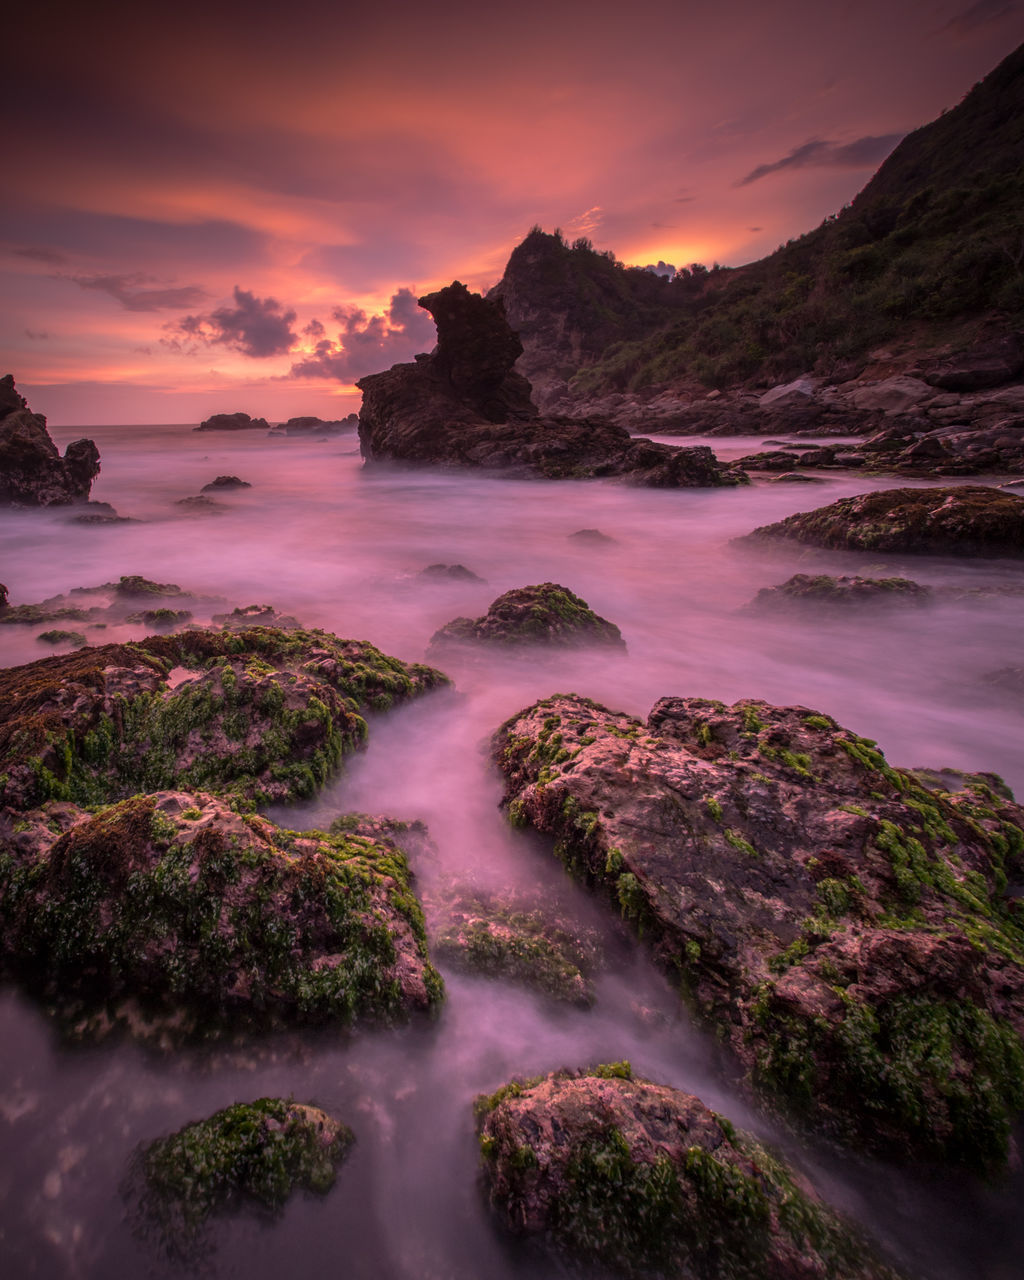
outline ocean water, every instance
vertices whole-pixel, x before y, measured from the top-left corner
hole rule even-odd
[[[0,1260],[4,1276],[174,1275],[182,1270],[131,1231],[121,1184],[135,1148],[230,1103],[278,1093],[324,1106],[352,1126],[358,1142],[326,1199],[297,1195],[274,1222],[246,1213],[214,1222],[203,1270],[225,1276],[543,1277],[564,1274],[557,1262],[506,1237],[492,1224],[478,1187],[471,1099],[516,1075],[629,1057],[636,1073],[683,1088],[782,1147],[826,1197],[866,1224],[910,1273],[936,1280],[1000,1280],[1017,1275],[1024,1248],[1020,1173],[993,1187],[962,1176],[930,1178],[837,1152],[773,1127],[738,1091],[728,1069],[636,942],[565,876],[542,839],[509,829],[498,809],[502,784],[485,751],[488,738],[505,718],[544,695],[571,690],[642,717],[659,696],[752,697],[824,711],[879,744],[893,764],[997,771],[1024,795],[1024,707],[992,691],[985,674],[1019,662],[1024,594],[948,600],[927,609],[820,622],[745,612],[756,592],[799,571],[899,575],[942,587],[1024,587],[1024,563],[757,549],[729,541],[761,524],[893,481],[836,473],[817,485],[759,483],[748,488],[657,492],[597,482],[545,483],[362,467],[354,435],[320,441],[167,426],[53,431],[61,447],[80,434],[97,439],[103,466],[92,497],[112,503],[130,523],[78,526],[56,511],[0,513],[0,574],[15,605],[137,573],[196,593],[195,621],[236,606],[263,604],[409,660],[423,660],[432,633],[455,615],[476,616],[508,588],[552,580],[569,587],[622,629],[628,654],[493,656],[444,664],[458,692],[431,696],[371,722],[371,744],[313,804],[271,814],[292,826],[317,826],[352,808],[427,821],[437,852],[413,867],[424,892],[453,875],[501,887],[538,888],[605,934],[609,960],[592,1010],[563,1009],[512,985],[445,973],[450,996],[439,1020],[406,1028],[284,1035],[168,1054],[124,1043],[72,1047],[60,1042],[44,1013],[13,988],[0,988]],[[16,665],[47,653],[34,628],[0,626],[0,664]],[[253,487],[214,495],[219,508],[203,515],[176,504],[219,475],[236,474]],[[140,627],[58,623],[84,632],[91,644],[141,637]],[[431,563],[464,564],[485,581],[424,581],[418,572]],[[757,451],[758,440],[708,441],[726,458]],[[615,541],[599,544],[571,538],[580,529],[597,529]]]

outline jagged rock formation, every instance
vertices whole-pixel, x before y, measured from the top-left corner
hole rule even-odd
[[[1024,556],[1024,498],[997,489],[967,485],[944,488],[880,490],[847,498],[809,512],[798,513],[734,540],[738,542],[786,539],[823,548],[919,554],[1002,557]]]
[[[93,440],[83,439],[70,443],[62,457],[48,434],[45,416],[30,412],[24,399],[16,391],[13,376],[9,374],[0,379],[0,505],[35,506],[66,505],[87,500],[93,480],[100,471],[99,452]]]
[[[608,896],[635,924],[708,1022],[734,1051],[763,1095],[779,1098],[814,1125],[850,1142],[904,1158],[922,1157],[977,1167],[999,1167],[1007,1160],[1010,1129],[1024,1106],[1024,929],[1006,886],[1024,879],[1024,813],[995,776],[975,775],[958,793],[928,789],[914,773],[892,768],[875,746],[817,712],[747,700],[729,706],[700,698],[662,698],[645,723],[577,695],[555,695],[520,712],[501,727],[491,744],[508,786],[504,800],[511,821],[549,833],[567,866]]]
[[[541,645],[549,647],[570,648],[592,645],[625,649],[625,643],[618,627],[595,613],[584,600],[563,586],[550,582],[508,591],[493,601],[486,615],[473,619],[462,617],[452,620],[435,633],[430,642],[430,650],[439,652],[452,645],[479,644],[497,646]]]
[[[438,323],[438,346],[433,354],[358,381],[363,397],[359,431],[361,450],[368,464],[382,461],[489,469],[505,474],[556,479],[613,477],[652,487],[710,486],[739,483],[746,477],[719,465],[708,448],[682,449],[631,438],[625,428],[599,423],[540,417],[530,397],[530,383],[512,368],[523,347],[505,320],[501,302],[481,298],[456,281],[449,287],[419,300]]]
[[[203,421],[194,431],[233,431],[255,429],[260,429],[269,432],[270,427],[266,419],[261,417],[253,418],[243,411],[229,414],[224,413],[211,415],[209,419]]]
[[[574,1073],[564,1071],[524,1082],[514,1081],[475,1103],[485,1183],[491,1205],[512,1232],[543,1238],[576,1261],[603,1264],[611,1274],[627,1276],[729,1277],[733,1280],[895,1280],[895,1276],[845,1223],[810,1191],[799,1186],[793,1173],[748,1135],[741,1133],[692,1095],[633,1076],[629,1064],[621,1061]]]

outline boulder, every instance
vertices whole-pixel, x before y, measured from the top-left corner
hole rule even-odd
[[[761,590],[747,608],[759,612],[785,612],[802,611],[817,614],[846,613],[853,608],[870,609],[912,606],[917,607],[931,603],[933,596],[931,589],[906,578],[896,577],[877,579],[854,576],[841,576],[797,574],[782,584]]]
[[[793,515],[734,540],[738,543],[783,539],[830,549],[959,556],[1018,557],[1024,554],[1024,499],[1001,489],[964,485],[955,487],[905,488],[874,491],[843,499],[811,511]]]
[[[361,451],[368,465],[385,462],[492,470],[507,475],[560,479],[610,477],[649,487],[697,487],[740,484],[746,477],[720,465],[707,447],[686,450],[631,437],[626,428],[606,422],[541,417],[531,399],[530,383],[512,367],[523,347],[505,319],[502,301],[481,298],[457,282],[419,300],[438,324],[438,344],[433,354],[358,381],[363,397],[359,431]]]
[[[217,477],[212,481],[201,487],[201,493],[248,488],[252,487],[251,483],[243,481],[239,477],[230,475],[223,475]]]
[[[83,439],[70,443],[62,457],[46,430],[46,417],[31,412],[15,389],[12,375],[6,375],[0,382],[0,505],[29,506],[67,505],[87,500],[93,480],[100,471],[99,452],[93,440]]]
[[[430,642],[430,650],[439,651],[451,645],[476,644],[506,646],[535,645],[562,648],[593,645],[626,649],[618,627],[593,612],[585,601],[563,586],[550,582],[508,591],[491,603],[486,615],[474,619],[456,618],[436,632]]]
[[[209,419],[203,421],[194,431],[224,431],[257,430],[269,431],[269,424],[266,419],[261,417],[253,418],[243,412],[225,413],[211,415]]]
[[[933,397],[936,392],[928,383],[918,378],[900,375],[877,382],[866,383],[852,391],[849,398],[855,408],[860,410],[903,411]]]
[[[971,392],[1004,384],[1019,376],[1024,370],[1024,348],[1019,334],[1006,334],[980,342],[968,349],[943,358],[930,361],[922,366],[922,376],[929,385],[951,391]]]
[[[170,1017],[183,1033],[236,1023],[350,1022],[358,1018],[388,1019],[432,1006],[442,998],[444,986],[428,962],[420,908],[411,894],[408,865],[394,842],[379,836],[287,831],[252,813],[238,813],[229,801],[201,791],[156,791],[81,814],[59,835],[46,822],[27,821],[0,845],[0,944],[11,969],[41,996],[84,1011],[92,1030],[102,1030],[99,1006],[118,1006],[114,1021],[131,1022],[127,1001],[141,1002],[154,1029]]]
[[[204,1228],[210,1216],[247,1201],[257,1204],[263,1211],[277,1212],[298,1188],[323,1196],[334,1184],[337,1167],[347,1155],[355,1138],[346,1126],[318,1108],[284,1099],[262,1098],[250,1103],[237,1103],[137,1151],[125,1190],[132,1204],[131,1225],[138,1236],[155,1241],[174,1261],[195,1263],[201,1254]]]
[[[119,799],[140,792],[177,787],[216,788],[267,803],[311,795],[333,773],[343,756],[362,747],[368,732],[362,713],[379,710],[449,683],[438,670],[389,657],[365,642],[343,640],[324,632],[253,627],[244,631],[189,632],[148,638],[130,645],[109,644],[0,671],[0,805],[32,807],[50,799],[67,799],[86,804]]]
[[[799,1185],[795,1174],[747,1134],[741,1133],[692,1095],[633,1076],[627,1061],[576,1072],[562,1071],[529,1081],[513,1081],[475,1103],[484,1182],[491,1206],[512,1233],[543,1238],[575,1263],[597,1264],[616,1276],[729,1277],[738,1280],[859,1280],[896,1278],[854,1231],[808,1189]]]
[[[876,746],[815,711],[745,700],[730,706],[699,698],[664,698],[645,722],[576,695],[555,695],[511,717],[492,739],[493,753],[506,780],[505,804],[511,821],[550,834],[563,861],[632,921],[705,1021],[734,1052],[753,1087],[819,1129],[853,1144],[900,1158],[936,1159],[975,1168],[999,1168],[1008,1158],[1010,1130],[1024,1106],[1024,928],[1006,887],[1024,878],[1024,810],[979,779],[956,794],[925,788],[914,774],[891,767]]]
[[[806,406],[814,397],[817,383],[811,378],[800,378],[788,383],[775,386],[760,396],[759,404],[762,409],[772,408],[778,410]]]

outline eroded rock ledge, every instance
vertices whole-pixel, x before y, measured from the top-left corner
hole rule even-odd
[[[511,820],[554,835],[556,851],[572,870],[607,894],[650,942],[702,1017],[714,1025],[763,1095],[781,1099],[819,1128],[859,1145],[904,1157],[936,1158],[979,1168],[1006,1161],[1011,1125],[1024,1105],[1024,930],[1007,885],[1024,880],[1024,814],[992,775],[974,775],[958,793],[926,789],[914,774],[890,767],[876,746],[815,711],[748,700],[729,706],[698,698],[667,698],[657,702],[646,723],[573,694],[543,700],[505,722],[492,744],[507,783],[505,801]]]

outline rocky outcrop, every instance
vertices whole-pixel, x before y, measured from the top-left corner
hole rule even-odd
[[[430,650],[439,652],[454,645],[477,644],[500,646],[543,645],[548,647],[569,648],[594,645],[625,649],[625,643],[618,627],[593,612],[585,601],[563,586],[552,582],[509,590],[494,601],[486,614],[476,619],[456,618],[437,631],[431,639]]]
[[[251,482],[246,482],[236,476],[230,475],[218,476],[212,481],[201,487],[201,493],[250,488],[252,487]]]
[[[507,475],[559,479],[611,477],[650,487],[700,487],[740,483],[746,477],[719,465],[708,448],[682,449],[631,437],[626,429],[606,423],[540,417],[530,398],[530,383],[513,368],[522,345],[505,320],[501,302],[480,298],[456,281],[449,287],[419,300],[438,323],[438,346],[433,354],[358,381],[363,397],[359,431],[361,451],[368,464],[383,462],[492,470]]]
[[[928,384],[948,391],[967,392],[1003,385],[1020,376],[1024,369],[1024,347],[1019,333],[1008,333],[981,340],[969,348],[922,362],[921,375]]]
[[[1024,498],[997,489],[966,485],[954,487],[880,490],[846,498],[812,511],[796,514],[737,539],[737,543],[785,539],[824,548],[879,552],[988,557],[1018,557],[1024,554]]]
[[[314,416],[293,417],[271,430],[268,434],[275,436],[329,437],[355,431],[358,426],[358,415],[351,414],[340,420],[324,420]]]
[[[311,795],[333,773],[343,756],[362,747],[366,737],[365,711],[380,710],[448,683],[446,676],[431,668],[391,658],[365,642],[343,640],[324,632],[253,627],[243,631],[190,632],[149,638],[132,645],[107,645],[0,671],[0,804],[25,809],[55,798],[87,804],[115,800],[140,792],[179,787],[199,787],[231,792],[266,803]]]
[[[492,1207],[511,1232],[543,1238],[577,1263],[598,1263],[614,1275],[796,1280],[895,1280],[894,1273],[873,1255],[861,1239],[772,1155],[693,1096],[634,1076],[624,1061],[574,1073],[564,1071],[524,1082],[512,1082],[476,1104],[484,1183]]]
[[[80,1007],[99,1031],[96,1006],[113,1007],[113,1020],[131,1022],[129,1001],[139,1002],[145,1011],[142,1027],[170,1018],[180,1034],[238,1022],[251,1024],[389,1019],[432,1006],[442,998],[444,986],[428,962],[420,909],[411,895],[408,865],[395,844],[383,836],[288,831],[205,792],[158,791],[87,813],[65,804],[23,816],[18,830],[0,843],[0,947],[10,967],[38,994]]]
[[[7,374],[0,382],[0,505],[31,506],[58,506],[87,501],[94,477],[100,472],[99,452],[93,440],[83,439],[70,443],[62,457],[47,432],[45,416],[31,413],[22,397],[16,392],[13,377]]]
[[[155,1235],[161,1250],[178,1262],[196,1262],[200,1253],[204,1226],[211,1215],[224,1211],[239,1202],[255,1202],[264,1211],[278,1211],[297,1188],[323,1195],[335,1184],[336,1168],[347,1155],[355,1138],[346,1126],[318,1108],[284,1099],[262,1098],[253,1102],[236,1104],[147,1145],[136,1154],[126,1189],[132,1208],[132,1226],[138,1235],[148,1239]]]
[[[890,767],[877,747],[817,712],[747,700],[731,706],[698,698],[662,698],[645,723],[574,694],[545,699],[506,721],[493,740],[510,820],[550,834],[568,867],[606,894],[643,934],[703,1017],[732,1049],[761,1095],[781,1100],[815,1126],[850,1142],[904,1158],[939,1159],[974,1167],[999,1167],[1007,1158],[1010,1128],[1024,1105],[1024,929],[1006,886],[1024,878],[1024,811],[979,777],[955,794],[926,788],[914,774]]]
[[[801,611],[816,614],[845,614],[852,610],[870,610],[922,606],[931,603],[934,594],[931,589],[906,578],[898,577],[875,579],[856,576],[841,576],[797,574],[781,584],[761,590],[747,608],[752,611],[765,613]]]
[[[269,424],[266,419],[261,417],[253,418],[243,412],[215,414],[201,423],[194,431],[221,431],[258,430],[269,431]]]

